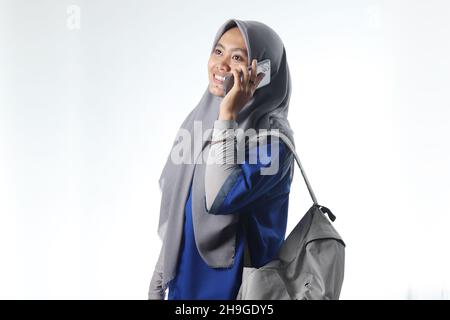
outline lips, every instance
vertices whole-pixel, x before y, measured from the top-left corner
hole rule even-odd
[[[213,82],[219,84],[223,84],[224,80],[224,77],[225,76],[222,76],[214,74],[213,75]],[[216,76],[219,76],[222,80],[217,79]]]

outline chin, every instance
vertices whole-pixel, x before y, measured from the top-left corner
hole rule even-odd
[[[218,87],[214,84],[210,84],[209,88],[209,92],[212,94],[216,96],[223,97],[224,95],[224,89]]]

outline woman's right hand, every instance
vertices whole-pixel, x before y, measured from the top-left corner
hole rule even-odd
[[[233,87],[231,89],[225,96],[222,101],[220,107],[219,120],[235,120],[238,113],[247,103],[252,98],[255,91],[260,82],[266,74],[262,73],[256,75],[257,64],[257,60],[253,59],[252,63],[251,76],[245,66],[238,66],[232,70],[234,81]],[[243,74],[243,81],[241,81],[240,74]]]

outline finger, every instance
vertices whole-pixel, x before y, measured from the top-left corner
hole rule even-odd
[[[248,88],[249,82],[248,84],[249,79],[248,68],[240,65],[238,67],[242,73],[243,77],[243,81],[242,82],[244,90],[246,88]]]
[[[255,82],[255,84],[253,88],[252,89],[252,95],[253,95],[262,79],[263,79],[265,75],[266,74],[262,72],[260,73],[259,73]]]
[[[255,84],[257,79],[257,77],[256,73],[257,67],[257,60],[255,59],[253,59],[252,64],[252,69],[250,78]]]
[[[234,89],[241,90],[241,82],[239,72],[240,71],[236,69],[232,69],[232,71],[234,79],[234,83],[233,87]]]
[[[262,72],[258,74],[257,77],[256,82],[255,80],[256,86],[262,81],[262,80],[266,75],[264,72]]]

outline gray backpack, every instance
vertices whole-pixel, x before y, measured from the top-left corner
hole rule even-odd
[[[281,133],[271,131],[267,134],[279,136],[291,150],[299,167],[313,202],[311,207],[284,241],[276,259],[259,268],[252,268],[247,243],[245,247],[243,276],[241,285],[236,300],[300,300],[323,299],[339,299],[344,276],[345,254],[345,243],[325,215],[325,212],[333,222],[336,218],[329,209],[318,204],[295,149],[288,138]]]

